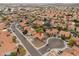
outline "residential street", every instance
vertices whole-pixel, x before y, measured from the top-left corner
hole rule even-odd
[[[28,41],[19,31],[15,28],[15,24],[12,24],[11,27],[12,30],[20,40],[22,43],[32,56],[40,56],[41,54],[40,55],[39,51],[36,50]]]
[[[20,3],[13,4],[15,3],[11,3],[5,4],[7,3],[1,3],[0,6],[1,6],[0,9],[0,56],[79,56],[79,4],[73,3],[45,3],[47,4],[43,3],[38,3],[40,4],[33,3],[27,4],[29,3],[22,3],[18,4]]]
[[[39,56],[45,54],[46,52],[49,52],[50,50],[54,48],[58,48],[59,50],[60,48],[64,48],[65,47],[64,42],[61,40],[57,38],[52,38],[48,40],[48,43],[43,47],[37,50],[37,49],[32,46],[32,44],[29,43],[29,41],[23,35],[21,32],[18,31],[18,29],[16,28],[17,25],[16,25],[16,23],[12,24],[11,27],[12,30],[20,40],[27,50],[29,51],[30,54],[33,56]],[[15,25],[16,25],[16,26]],[[48,44],[48,45],[47,45]]]

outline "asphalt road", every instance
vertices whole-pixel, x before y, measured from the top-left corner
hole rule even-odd
[[[54,48],[59,49],[66,47],[65,46],[63,40],[61,40],[56,38],[52,38],[48,40],[48,45],[47,45],[40,49],[38,50],[43,54],[44,54]]]
[[[12,24],[11,27],[12,30],[20,40],[25,47],[29,52],[31,55],[32,56],[41,56],[41,53],[40,55],[39,51],[36,50],[28,41],[20,32],[16,29],[14,24]]]

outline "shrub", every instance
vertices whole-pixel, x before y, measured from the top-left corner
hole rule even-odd
[[[16,36],[13,36],[12,39],[15,44],[16,42]]]
[[[70,46],[73,46],[75,43],[75,39],[71,38],[68,42],[69,47]]]
[[[28,33],[27,29],[26,31],[25,29],[23,32],[24,35]]]
[[[36,31],[37,32],[44,32],[43,28],[39,28],[35,29]]]
[[[17,56],[17,53],[15,52],[11,52],[10,56]]]
[[[24,48],[24,46],[23,48],[20,44],[17,49],[17,54],[21,56],[22,56],[26,54],[26,50]]]

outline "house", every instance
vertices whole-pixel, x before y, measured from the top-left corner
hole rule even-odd
[[[45,36],[44,33],[35,33],[33,36],[33,38],[41,40],[41,41],[44,40]]]
[[[76,31],[79,32],[79,27],[76,27]]]
[[[50,31],[50,29],[46,29],[46,33],[48,33],[50,35],[57,35],[59,31],[56,29],[52,28]]]
[[[0,30],[2,30],[6,28],[5,24],[4,23],[0,23]]]
[[[79,56],[79,47],[75,46],[73,46],[72,49],[73,49],[73,53],[75,56]]]
[[[18,23],[21,25],[19,26],[25,27],[27,25],[25,23],[29,20],[27,19],[23,20],[22,21],[22,22]]]
[[[35,20],[33,23],[38,25],[41,26],[45,23],[44,22],[40,20]]]
[[[79,45],[79,37],[75,37],[75,43],[78,47]]]
[[[66,38],[70,37],[71,33],[66,31],[61,30],[59,33],[60,38],[61,36],[65,36]]]
[[[21,22],[19,23],[21,27],[25,27],[27,25],[23,22]]]
[[[51,33],[51,34],[56,35],[57,35],[59,31],[57,30],[59,29],[56,29],[52,28]]]
[[[68,21],[70,22],[67,23],[68,27],[67,26],[68,30],[74,30],[75,28],[75,23],[73,22]]]
[[[29,27],[30,26],[26,26],[25,28],[24,26],[24,30],[27,30],[29,34],[30,35],[34,35],[32,34],[36,33],[34,29]]]
[[[68,52],[64,52],[60,55],[63,56],[72,56],[74,55]]]
[[[73,54],[73,50],[70,48],[66,48],[65,51],[64,49],[60,55],[63,56],[73,56],[72,52]]]
[[[71,47],[73,48],[67,48],[64,50],[63,51],[61,54],[63,56],[79,56],[79,47],[75,46]]]

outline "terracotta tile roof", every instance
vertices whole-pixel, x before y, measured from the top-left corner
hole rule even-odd
[[[30,33],[33,34],[34,30],[35,29],[28,27],[30,26],[26,26],[25,28],[24,26],[24,30],[26,30]]]
[[[65,49],[61,55],[64,56],[79,56],[79,47],[75,46],[71,47],[73,48],[69,48]]]
[[[72,34],[70,32],[62,31],[60,31],[59,34],[59,36],[65,35],[63,36],[68,37]]]
[[[43,26],[44,22],[39,20],[37,20],[32,23],[34,23],[41,26],[42,24]]]
[[[56,34],[58,33],[58,30],[53,28],[51,31],[51,33]]]
[[[70,30],[75,28],[75,23],[71,21],[70,20],[67,24],[68,26],[69,31]]]
[[[7,28],[6,27],[4,23],[0,23],[0,30],[5,29],[3,28]]]
[[[51,34],[57,34],[58,32],[58,30],[53,28],[51,29],[53,30],[47,29],[46,28],[46,33]]]
[[[38,40],[43,40],[44,37],[45,39],[44,33],[36,33],[32,36],[35,38],[40,39]]]
[[[72,56],[74,55],[68,52],[64,52],[60,55],[65,56]]]
[[[79,37],[76,41],[76,45],[78,45],[79,47]]]
[[[27,25],[26,27],[25,25],[24,30],[28,30],[29,32],[30,29]]]
[[[27,19],[23,20],[23,23],[29,22],[27,21],[30,19]]]
[[[23,23],[25,22],[20,22],[20,24],[19,22],[20,26],[24,27],[27,26]]]
[[[79,32],[79,27],[76,27],[76,31]]]
[[[73,54],[77,56],[79,56],[79,47],[74,46],[72,47],[73,51]]]

